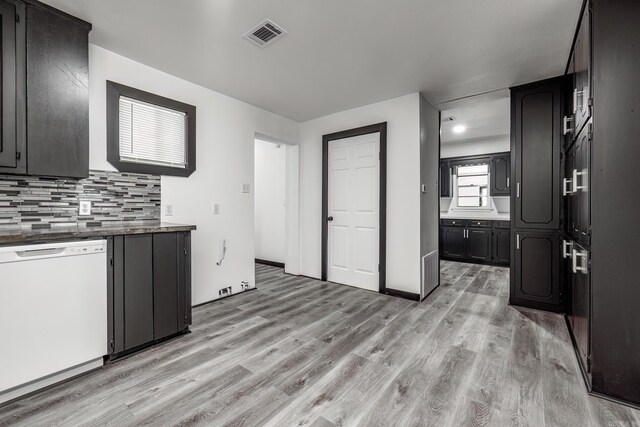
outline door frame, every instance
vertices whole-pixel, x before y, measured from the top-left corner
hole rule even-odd
[[[322,175],[322,214],[321,218],[322,224],[321,280],[327,281],[328,257],[328,225],[327,221],[328,213],[328,150],[330,141],[376,133],[380,133],[379,149],[380,147],[379,200],[379,293],[386,293],[386,209],[387,177],[387,122],[383,122],[370,125],[329,134],[323,135]]]

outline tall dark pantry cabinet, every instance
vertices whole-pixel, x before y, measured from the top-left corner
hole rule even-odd
[[[568,118],[567,153],[565,200],[567,218],[565,230],[566,252],[572,255],[565,258],[566,281],[571,298],[567,308],[568,319],[578,357],[587,383],[593,393],[640,405],[640,285],[637,260],[640,237],[640,203],[634,195],[640,180],[640,45],[640,3],[636,0],[586,0],[567,71],[573,104]]]
[[[511,222],[512,226],[510,304],[558,312],[563,310],[563,296],[561,288],[559,241],[561,224],[560,193],[560,181],[562,133],[561,124],[563,111],[565,79],[561,77],[511,88],[511,173],[514,183],[511,187]]]
[[[636,0],[585,0],[569,58],[565,76],[512,88],[512,175],[515,181],[511,194],[512,210],[511,304],[566,313],[567,323],[581,370],[590,393],[635,406],[640,408],[640,283],[637,260],[640,242],[640,200],[636,195],[640,179],[640,2]]]

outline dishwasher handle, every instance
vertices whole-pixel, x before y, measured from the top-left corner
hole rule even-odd
[[[38,257],[55,255],[59,255],[65,252],[65,248],[49,248],[47,249],[38,249],[34,250],[16,251],[15,253],[18,257],[23,258],[31,258]]]

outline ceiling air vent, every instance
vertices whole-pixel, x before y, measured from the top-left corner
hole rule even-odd
[[[284,29],[276,24],[272,21],[267,19],[246,33],[243,37],[259,47],[264,47],[271,44],[280,38],[284,37],[287,33]]]

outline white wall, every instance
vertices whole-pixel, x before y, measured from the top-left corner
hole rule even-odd
[[[334,114],[302,123],[300,127],[300,220],[301,274],[317,278],[321,277],[322,135],[382,122],[388,122],[387,152],[387,287],[414,293],[420,293],[420,152],[419,93],[413,94]]]
[[[286,216],[285,204],[286,196],[286,184],[285,180],[286,162],[286,145],[273,143],[256,139],[255,144],[254,206],[255,212],[255,258],[284,263],[286,256],[285,224]]]
[[[499,137],[483,140],[443,144],[441,148],[441,157],[443,158],[478,155],[510,151],[510,139],[508,135],[507,136]]]
[[[173,204],[174,216],[162,219],[174,222],[195,224],[199,229],[193,233],[192,247],[193,279],[192,303],[197,304],[218,298],[218,289],[232,285],[234,293],[240,291],[240,281],[247,280],[254,286],[254,217],[253,194],[244,194],[240,191],[243,183],[253,183],[254,161],[254,142],[256,132],[296,144],[299,137],[299,124],[293,121],[167,74],[133,61],[94,45],[90,45],[90,167],[94,169],[113,170],[106,159],[106,80],[110,80],[197,106],[197,170],[190,178],[162,177],[162,194],[163,216],[167,204]],[[216,266],[223,239],[227,239],[227,256],[222,266]],[[213,203],[220,203],[221,211],[219,215],[213,215]]]
[[[420,163],[421,183],[425,185],[425,192],[421,194],[421,247],[420,258],[439,249],[439,208],[440,188],[439,184],[440,174],[440,115],[438,110],[434,107],[421,95],[420,100]]]

